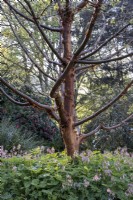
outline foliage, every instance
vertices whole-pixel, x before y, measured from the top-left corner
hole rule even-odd
[[[94,150],[95,149],[96,150],[97,149],[102,151],[107,150],[113,151],[114,150],[118,147],[120,146],[122,147],[127,146],[128,150],[129,151],[133,151],[133,134],[132,130],[133,124],[133,120],[131,119],[127,123],[120,127],[114,130],[109,131],[105,130],[101,130],[94,135],[90,138],[88,139],[87,143],[84,143],[84,147],[86,146]],[[133,109],[132,111],[131,103],[133,100],[131,94],[132,96],[132,92],[130,95],[126,96],[116,104],[111,108],[103,114],[99,115],[96,119],[89,124],[86,124],[85,128],[85,132],[88,132],[94,128],[99,124],[103,122],[106,124],[109,124],[109,126],[113,126],[113,125],[117,124],[125,118],[126,115],[127,117],[129,113],[132,113]]]
[[[55,153],[55,150],[53,146],[52,148],[45,146],[37,146],[37,147],[27,151],[23,150],[22,149],[21,145],[20,144],[16,146],[12,146],[14,147],[9,151],[8,151],[3,147],[5,146],[0,146],[0,157],[3,158],[11,158],[15,156],[18,157],[22,157],[27,156],[29,158],[38,158],[47,153]]]
[[[0,146],[2,146],[2,144],[7,151],[12,150],[16,145],[16,147],[20,145],[21,146],[21,150],[28,150],[36,147],[37,146],[42,144],[41,139],[39,142],[39,138],[38,140],[37,135],[29,133],[23,132],[23,134],[21,129],[16,127],[15,124],[11,123],[9,120],[5,119],[3,119],[0,124]]]
[[[4,97],[0,106],[0,122],[2,123],[1,121],[4,117],[4,122],[5,120],[9,121],[8,120],[14,125],[14,128],[19,129],[19,133],[20,131],[22,135],[25,133],[30,137],[35,135],[42,140],[43,145],[48,146],[54,146],[56,150],[62,150],[63,148],[62,139],[59,133],[58,127],[57,126],[54,121],[50,120],[47,114],[48,113],[38,111],[38,110],[31,107],[26,107],[20,108],[20,107],[13,104],[9,104],[9,103]],[[49,105],[50,104],[49,99],[45,98],[45,103],[46,101]],[[40,98],[42,102],[44,100]],[[5,145],[3,144],[5,143],[1,144],[0,145]],[[5,135],[7,134],[9,133],[5,133]]]
[[[48,154],[39,158],[30,159],[30,157],[25,157],[19,158],[15,157],[7,159],[2,159],[0,167],[1,167],[0,173],[1,179],[1,199],[3,200],[7,199],[8,200],[35,200],[33,199],[42,200],[44,199],[49,200],[57,200],[55,199],[64,200],[68,199],[73,200],[100,200],[114,199],[125,200],[131,200],[133,193],[133,157],[131,154],[127,153],[126,149],[120,149],[113,154],[107,152],[102,154],[97,151],[92,152],[88,151],[81,153],[80,156],[76,156],[74,160],[67,156],[64,152],[59,154],[58,153]]]
[[[15,112],[15,121],[23,125],[24,129],[27,121],[30,128],[32,123],[35,131],[51,140],[54,136],[50,134],[52,125],[52,133],[56,133],[56,125],[45,116],[45,111],[52,119],[53,117],[60,128],[64,144],[67,150],[67,154],[72,156],[86,138],[102,129],[110,130],[119,126],[106,127],[114,124],[114,120],[106,122],[99,120],[100,115],[107,111],[126,94],[133,83],[133,80],[125,87],[118,96],[118,89],[123,82],[125,86],[125,82],[133,76],[129,73],[132,72],[132,61],[131,56],[133,55],[132,48],[132,5],[131,1],[118,1],[120,0],[104,1],[100,0],[94,1],[47,1],[44,4],[43,0],[39,1],[10,1],[2,0],[3,4],[0,7],[1,12],[0,15],[2,27],[1,40],[2,38],[0,61],[2,65],[0,76],[0,81],[2,84],[1,93],[17,105],[26,106],[31,106],[40,110],[35,116],[29,109],[25,109],[24,119]],[[98,128],[92,127],[94,131],[85,135],[78,125],[82,125],[84,123],[94,119],[94,124],[96,116],[98,120]],[[34,93],[43,95],[43,101],[38,98],[36,102],[33,96],[22,88],[26,85],[30,86]],[[44,100],[47,95],[50,103]],[[86,109],[84,102],[87,104],[88,109]],[[125,120],[131,119],[132,115]],[[122,124],[125,117],[122,117]],[[113,87],[116,82],[117,86]],[[14,87],[9,84],[14,84]],[[116,94],[115,98],[113,94]],[[120,120],[119,125],[121,126]]]

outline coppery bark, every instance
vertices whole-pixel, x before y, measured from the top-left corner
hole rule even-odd
[[[63,93],[64,97],[63,98],[64,102],[63,102],[65,114],[66,116],[66,122],[65,124],[61,123],[61,129],[63,138],[67,152],[68,155],[72,156],[77,149],[76,136],[76,132],[74,128],[74,111],[75,107],[74,102],[74,88],[75,80],[74,82],[75,74],[75,70],[73,64],[70,67],[70,69],[66,75],[65,78],[63,85],[64,83],[64,89],[65,93]],[[69,66],[72,56],[72,43],[71,45],[72,40],[71,35],[71,27],[73,19],[73,10],[72,12],[70,5],[69,7],[69,2],[66,3],[66,8],[65,13],[66,11],[67,15],[62,15],[62,23],[63,29],[62,36],[63,40],[64,52],[63,58]]]

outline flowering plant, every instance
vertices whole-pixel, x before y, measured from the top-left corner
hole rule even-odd
[[[117,150],[117,151],[113,153],[107,152],[103,154],[97,151],[92,152],[90,151],[83,152],[79,155],[76,155],[74,161],[64,153],[66,152],[58,153],[54,153],[54,149],[48,149],[48,152],[44,155],[30,157],[30,158],[25,155],[22,157],[2,158],[0,166],[1,186],[1,197],[3,200],[7,199],[10,200],[14,199],[19,200],[29,199],[32,200],[36,199],[41,200],[45,199],[48,200],[63,200],[67,199],[74,200],[110,200],[114,200],[118,199],[123,200],[132,200],[133,194],[133,153],[127,153],[126,149]]]

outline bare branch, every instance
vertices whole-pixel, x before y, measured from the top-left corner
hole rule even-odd
[[[97,66],[97,67],[101,64],[90,64],[92,65],[88,65],[83,67],[78,67],[75,69],[77,73],[77,71],[79,71],[87,69],[90,69],[91,67],[91,69]],[[109,59],[116,55],[118,55],[121,51],[125,49],[125,46],[124,46],[117,51],[107,57],[107,59]],[[128,44],[131,44],[133,41],[132,39]]]
[[[36,41],[32,34],[24,25],[15,13],[13,10],[12,12],[17,20],[18,22],[28,34],[32,39],[35,44],[42,55],[44,57],[45,57],[48,62],[51,63],[55,64],[60,66],[60,63],[50,60],[46,54],[45,52],[44,54],[44,52],[40,47]]]
[[[119,128],[120,127],[126,124],[128,120],[132,119],[133,118],[133,114],[131,114],[131,115],[127,117],[127,118],[123,120],[119,123],[113,126],[109,127],[107,127],[103,125],[102,124],[97,127],[97,128],[90,132],[86,134],[82,134],[79,139],[81,143],[84,139],[85,139],[92,135],[93,135],[99,131],[101,129],[105,130],[110,131],[113,129]]]
[[[101,8],[102,2],[102,0],[98,0],[98,2],[96,6],[95,7],[94,11],[92,15],[91,22],[90,20],[89,26],[87,30],[84,38],[82,43],[79,48],[78,48],[74,54],[76,58],[78,55],[79,55],[86,45],[88,41],[89,40],[94,26],[96,21]]]
[[[89,2],[88,0],[82,0],[77,6],[74,11],[77,13],[78,12],[84,8]]]
[[[56,56],[58,59],[64,63],[64,61],[62,57],[60,57],[60,56],[56,50],[54,48],[50,41],[47,37],[39,23],[36,16],[35,15],[34,11],[33,10],[29,1],[25,0],[25,1],[29,8],[32,14],[32,15],[34,22],[38,28],[38,29],[40,32],[43,38],[46,42],[52,51]]]
[[[18,14],[20,16],[33,23],[35,23],[34,20],[27,16],[22,13],[15,8],[13,8],[15,7],[11,5],[8,0],[3,0],[9,7],[10,9],[15,11],[17,15]],[[56,32],[60,32],[63,30],[60,28],[55,28],[49,27],[45,25],[40,24],[41,27],[48,30]]]
[[[118,61],[128,57],[133,56],[133,52],[129,53],[120,57],[113,58],[111,59],[97,60],[78,60],[77,63],[84,64],[99,64],[111,62],[116,61]]]
[[[0,78],[0,82],[4,84],[4,85],[10,89],[16,94],[23,98],[24,99],[28,102],[29,102],[29,104],[33,107],[37,108],[41,110],[45,110],[49,115],[57,121],[60,119],[58,117],[55,113],[55,112],[54,108],[48,105],[45,105],[38,102],[34,100],[30,97],[23,93],[19,91],[12,86],[6,81],[1,77]]]
[[[31,104],[28,102],[23,103],[15,100],[5,92],[3,88],[0,87],[0,91],[12,102],[20,106],[29,106]]]
[[[26,11],[28,13],[31,15],[31,14],[24,4],[20,1],[22,0],[18,0],[18,1],[20,4]]]
[[[47,73],[44,72],[34,60],[29,53],[23,44],[20,39],[17,35],[11,23],[10,22],[9,17],[8,19],[7,15],[5,15],[10,25],[12,31],[18,42],[22,49],[29,58],[31,61],[40,72],[45,76],[54,81],[56,81],[56,79],[55,79],[47,74]]]
[[[85,134],[81,134],[79,138],[80,143],[84,140],[90,136],[95,134],[96,133],[101,129],[101,125],[100,124],[97,128],[90,132]]]
[[[53,99],[55,96],[55,94],[58,89],[59,88],[61,84],[64,80],[66,76],[70,70],[71,69],[73,68],[75,64],[74,57],[72,59],[68,64],[66,68],[62,74],[58,79],[52,89],[50,93],[50,95]]]
[[[99,66],[100,65],[96,65],[92,64],[93,65],[89,65],[82,67],[78,67],[76,68],[76,72],[81,70],[90,69],[91,67],[91,69],[95,67],[95,66]],[[81,73],[82,73],[82,72],[81,71]]]
[[[101,49],[109,42],[114,38],[117,36],[130,25],[132,24],[129,23],[127,24],[123,27],[117,32],[109,38],[95,50],[85,56],[81,58],[81,60],[85,59],[93,55],[99,51]]]
[[[119,95],[118,95],[110,101],[104,106],[96,112],[90,116],[82,120],[75,123],[75,127],[76,126],[83,124],[83,123],[88,121],[94,118],[100,114],[104,111],[106,110],[111,106],[122,97],[127,93],[128,89],[132,86],[133,82],[133,79],[124,89],[122,92],[121,91]]]

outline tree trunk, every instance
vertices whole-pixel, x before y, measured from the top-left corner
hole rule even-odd
[[[71,157],[75,156],[73,155],[79,152],[79,144],[78,135],[77,137],[76,132],[74,128],[73,127],[73,121],[72,119],[68,119],[71,121],[69,121],[69,125],[66,127],[62,129],[62,134],[65,146],[66,152],[67,150],[67,155],[71,156]]]
[[[64,103],[63,101],[64,110],[66,118],[66,123],[64,124],[63,122],[61,125],[62,135],[65,145],[66,150],[68,155],[73,157],[74,153],[78,151],[79,150],[79,146],[77,136],[76,131],[74,127],[74,112],[75,106],[74,102],[75,84],[75,70],[73,66],[72,67],[71,69],[65,78],[64,85],[64,93],[62,94]],[[69,5],[66,6],[66,11],[67,15],[65,16],[64,14],[62,17],[63,33],[62,34],[64,50],[64,55],[63,57],[67,64],[68,64],[71,59],[72,55],[72,47],[71,40],[72,42],[71,33],[71,27],[73,18],[73,14],[71,10],[69,10]]]
[[[75,84],[74,77],[75,73],[74,68],[72,68],[66,77],[65,82],[65,86],[64,103],[64,108],[66,115],[67,122],[66,126],[62,129],[63,138],[67,152],[68,155],[73,156],[75,152],[77,152],[79,149],[78,138],[76,130],[74,126],[75,113],[74,112],[75,108],[74,99],[74,82]]]

